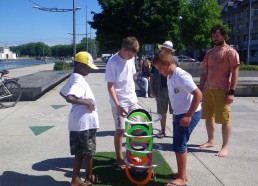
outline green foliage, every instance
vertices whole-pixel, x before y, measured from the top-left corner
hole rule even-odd
[[[128,36],[135,36],[139,41],[141,45],[146,44],[155,44],[164,42],[166,40],[172,40],[177,49],[193,48],[198,49],[202,49],[211,46],[210,31],[211,27],[217,24],[223,24],[220,20],[220,10],[221,8],[217,0],[151,0],[98,0],[99,3],[102,9],[102,13],[94,13],[93,20],[90,24],[93,28],[97,30],[96,35],[102,53],[112,53],[120,48],[122,39]]]
[[[39,42],[35,43],[29,43],[17,46],[13,46],[9,48],[14,52],[18,54],[18,56],[32,56],[37,57],[42,56],[40,57],[46,56],[50,56],[52,55],[51,50],[51,48],[47,45],[42,42]]]
[[[56,45],[51,47],[52,51],[52,56],[58,57],[62,56],[67,57],[73,56],[73,46],[71,45]]]
[[[258,66],[254,65],[245,65],[241,63],[240,67],[239,65],[239,70],[244,71],[258,71]]]
[[[186,0],[180,0],[180,6],[179,14],[181,17],[180,26],[181,30],[179,35],[181,39],[182,45],[188,48],[202,49],[210,46],[211,42],[210,34],[210,30],[214,25],[223,23],[220,19],[220,7],[217,0],[190,0],[192,1]]]
[[[56,62],[55,62],[54,66],[54,70],[70,70],[70,64],[63,61],[58,61]]]
[[[87,41],[85,36],[81,41],[80,44],[77,45],[77,52],[82,51],[86,51],[87,47],[87,42],[88,44],[88,49],[87,53],[88,52],[94,56],[95,53],[99,54],[99,49],[98,51],[99,45],[97,40],[96,42],[96,39],[87,38]]]
[[[104,53],[113,53],[117,51],[121,46],[122,39],[128,36],[135,36],[139,41],[141,45],[146,44],[159,43],[163,42],[168,39],[173,40],[176,38],[175,30],[175,21],[177,18],[178,0],[151,0],[153,1],[145,0],[97,0],[102,8],[102,12],[94,14],[93,21],[89,23],[93,28],[97,30],[96,35],[99,42],[100,50]]]

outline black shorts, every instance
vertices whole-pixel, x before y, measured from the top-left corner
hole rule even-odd
[[[95,154],[96,150],[96,133],[97,129],[88,129],[90,130],[80,131],[70,131],[70,149],[71,155],[74,155],[81,154],[84,156],[91,156]]]

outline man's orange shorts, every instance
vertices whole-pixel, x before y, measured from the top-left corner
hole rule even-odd
[[[230,123],[229,122],[230,118],[229,114],[230,112],[230,105],[225,103],[227,95],[227,93],[225,90],[219,89],[205,89],[203,93],[202,110],[202,119],[208,119],[213,118],[215,119],[215,123],[224,124]]]

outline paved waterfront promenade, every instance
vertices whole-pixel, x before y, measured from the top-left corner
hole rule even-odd
[[[70,108],[69,104],[59,96],[59,91],[64,82],[51,90],[35,101],[23,101],[18,103],[15,107],[6,109],[0,109],[0,185],[1,186],[68,186],[71,178],[72,164],[72,158],[69,153],[67,123],[67,119]],[[216,128],[216,147],[207,149],[199,149],[197,146],[206,141],[206,132],[204,121],[201,120],[193,133],[189,142],[187,171],[188,175],[188,180],[187,184],[190,186],[224,186],[257,185],[258,181],[258,127],[257,123],[258,117],[258,97],[236,97],[235,102],[233,103],[231,112],[233,129],[230,144],[230,151],[228,156],[223,158],[216,157],[215,154],[220,148],[221,144],[221,129],[219,125]],[[100,128],[98,132],[97,143],[97,152],[114,151],[113,140],[114,125],[108,100],[108,94],[104,80],[104,73],[103,69],[101,72],[93,73],[86,77],[94,93],[97,102],[100,121]],[[172,137],[172,118],[168,115],[167,130],[168,137],[161,139],[154,138],[154,143],[162,147],[161,153],[171,167],[173,171],[177,170],[174,152],[171,151]],[[10,74],[16,77],[26,75],[30,72],[34,73],[41,70],[53,70],[53,64],[48,64],[10,70]],[[140,104],[147,110],[156,111],[155,99],[139,97]],[[153,126],[159,129],[159,122]]]

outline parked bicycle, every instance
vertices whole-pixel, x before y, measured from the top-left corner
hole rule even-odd
[[[3,78],[5,74],[7,74],[10,72],[7,70],[4,70],[0,71],[0,104],[1,106],[6,108],[15,106],[18,101],[20,100],[22,92],[20,84],[18,82],[18,78],[14,78],[6,79],[8,78]]]

